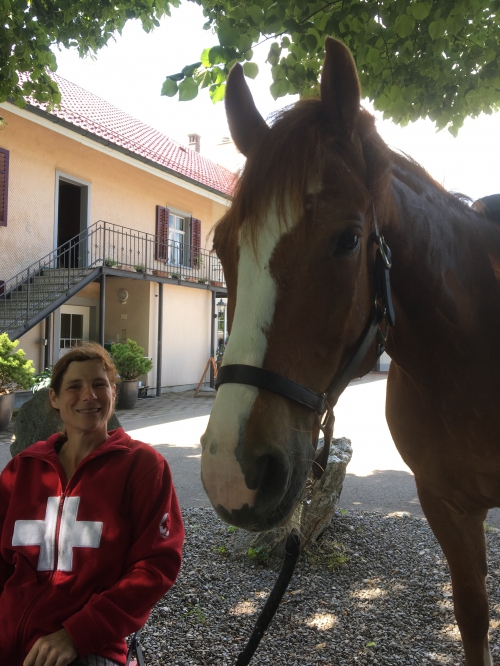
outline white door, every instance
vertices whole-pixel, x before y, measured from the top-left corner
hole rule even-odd
[[[65,354],[71,348],[80,345],[89,339],[89,330],[90,308],[83,306],[73,306],[63,305],[60,309],[59,346],[58,358]]]

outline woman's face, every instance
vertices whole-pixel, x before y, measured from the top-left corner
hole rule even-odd
[[[66,431],[73,429],[85,432],[90,432],[103,429],[105,435],[107,427],[107,422],[113,410],[116,390],[116,386],[111,383],[99,359],[79,362],[75,361],[70,363],[63,377],[59,394],[55,394],[54,390],[50,388],[50,400],[53,407],[59,410],[61,418],[66,427]]]

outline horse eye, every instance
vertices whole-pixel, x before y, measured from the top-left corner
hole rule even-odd
[[[355,231],[351,230],[346,230],[341,236],[338,241],[336,245],[335,254],[346,254],[354,251],[358,247],[360,239],[359,235]]]

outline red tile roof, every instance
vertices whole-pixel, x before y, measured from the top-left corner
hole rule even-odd
[[[57,75],[52,74],[60,90],[62,99],[60,108],[54,109],[49,113],[89,133],[130,152],[134,155],[147,159],[195,182],[225,195],[231,195],[235,184],[235,174],[198,153],[175,142],[159,131],[147,125],[93,94]],[[45,110],[47,105],[31,100],[31,105]]]

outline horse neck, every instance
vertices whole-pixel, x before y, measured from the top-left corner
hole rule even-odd
[[[500,296],[500,226],[480,217],[440,188],[428,177],[408,173],[406,178],[393,177],[392,192],[397,209],[397,219],[392,220],[383,232],[394,257],[391,275],[392,292],[396,311],[396,325],[389,336],[387,349],[394,361],[416,379],[428,384],[438,381],[443,368],[452,363],[459,364],[465,373],[471,357],[476,364],[482,360],[477,356],[486,356],[496,347],[500,329],[500,317],[498,303]],[[495,259],[498,266],[495,277]]]

